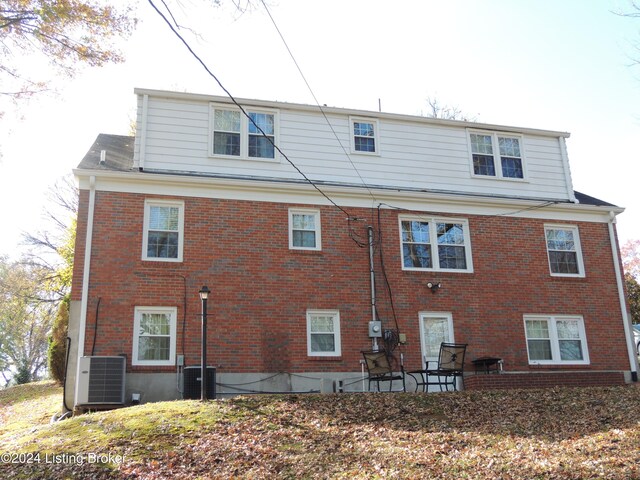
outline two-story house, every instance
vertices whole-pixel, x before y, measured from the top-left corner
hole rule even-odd
[[[573,190],[564,132],[257,100],[239,100],[242,110],[227,97],[137,89],[137,126],[135,138],[101,134],[74,173],[81,187],[71,311],[67,405],[84,403],[80,376],[87,371],[80,357],[124,356],[126,402],[136,393],[143,401],[182,398],[184,367],[201,365],[201,287],[206,284],[212,291],[208,301],[208,364],[217,367],[218,394],[263,391],[363,390],[361,351],[384,345],[411,370],[436,357],[441,341],[467,342],[467,365],[480,356],[502,358],[501,375],[477,375],[468,367],[465,388],[620,384],[636,379],[637,362],[631,338],[614,222],[623,209]],[[383,338],[368,329],[371,321],[381,321]]]

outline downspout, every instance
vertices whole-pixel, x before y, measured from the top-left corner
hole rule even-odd
[[[615,234],[614,225],[616,220],[614,211],[609,211],[610,218],[608,224],[611,247],[618,291],[618,295],[627,345],[628,354],[630,363],[631,379],[634,383],[638,381],[638,360],[635,351],[633,337],[630,326],[631,322],[627,311],[624,290],[623,278],[619,262],[619,256]]]
[[[89,180],[90,185],[89,198],[89,203],[87,219],[87,228],[85,242],[82,287],[81,306],[78,345],[78,356],[74,403],[77,403],[78,397],[78,389],[80,374],[80,358],[84,356],[86,321],[88,306],[88,298],[90,270],[93,228],[93,223],[95,204],[95,190],[96,178],[92,175]]]
[[[374,263],[373,240],[373,227],[369,225],[367,229],[368,233],[369,254],[370,266],[370,277],[371,295],[371,299],[372,321],[377,321],[376,306],[376,300],[375,277]],[[373,337],[372,342],[372,351],[378,351],[377,337]]]

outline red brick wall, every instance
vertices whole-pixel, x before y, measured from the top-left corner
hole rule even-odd
[[[547,372],[545,373],[538,373],[474,375],[465,377],[465,389],[470,390],[479,390],[525,388],[549,388],[557,386],[566,387],[605,386],[613,386],[625,384],[623,372]]]
[[[360,351],[372,346],[366,330],[371,316],[368,249],[358,247],[350,238],[345,214],[332,207],[321,207],[322,252],[291,251],[288,247],[288,207],[295,206],[263,202],[181,198],[185,203],[184,261],[180,263],[141,261],[144,202],[149,196],[98,191],[96,195],[85,353],[98,355],[131,354],[134,306],[176,306],[178,310],[177,354],[185,353],[187,365],[197,364],[200,353],[200,287],[206,283],[213,292],[209,305],[209,359],[222,367],[221,372],[324,371],[360,371]],[[576,314],[584,317],[591,364],[580,369],[629,370],[607,228],[606,224],[569,222],[579,225],[586,278],[553,278],[549,273],[542,220],[514,218],[507,216],[454,216],[469,219],[474,268],[473,274],[401,271],[398,214],[407,212],[385,209],[380,212],[383,257],[399,328],[409,341],[402,349],[408,369],[420,366],[419,311],[452,312],[456,341],[469,343],[467,360],[483,356],[501,356],[506,371],[528,370],[523,314]],[[306,309],[339,309],[341,320],[342,358],[317,360],[307,357]],[[72,299],[80,300],[88,193],[82,190]],[[378,310],[386,328],[395,328],[387,287],[382,274],[379,245],[376,250]],[[355,233],[366,239],[366,225],[378,223],[375,210],[348,208],[350,214],[367,220],[350,222]],[[442,288],[434,294],[425,286],[428,281],[442,281]],[[133,367],[137,371],[161,371],[173,368]],[[97,336],[94,341],[98,298],[100,302]]]

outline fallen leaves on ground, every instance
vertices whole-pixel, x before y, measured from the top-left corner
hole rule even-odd
[[[100,420],[87,422],[85,434],[89,443],[96,429],[119,433],[107,446],[94,447],[101,452],[124,455],[125,462],[115,465],[3,465],[2,478],[207,479],[248,478],[256,479],[271,478],[345,478],[591,479],[640,478],[640,387],[628,387],[493,391],[426,394],[355,394],[251,396],[217,401],[195,408],[196,402],[171,402],[184,404],[193,426],[186,428],[184,419],[158,416],[148,420],[153,423],[153,436],[141,438],[138,431],[127,432],[127,420],[119,419],[115,428],[108,414],[101,413]],[[81,421],[78,417],[58,424],[50,434],[64,436],[64,423]],[[65,448],[63,438],[55,445]],[[127,409],[133,415],[138,407]]]

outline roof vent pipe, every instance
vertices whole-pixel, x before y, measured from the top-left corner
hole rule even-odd
[[[100,165],[104,165],[106,162],[106,150],[101,150],[100,155],[100,162],[99,160]]]

